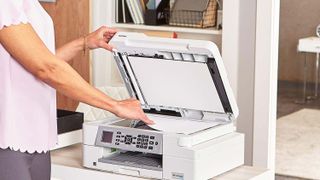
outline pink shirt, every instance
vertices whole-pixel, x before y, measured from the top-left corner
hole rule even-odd
[[[39,80],[26,70],[8,53],[0,43],[0,148],[4,149],[9,147],[14,150],[18,150],[31,153],[38,152],[44,152],[50,150],[57,142],[56,104],[56,94],[55,90]],[[0,0],[0,30],[7,26],[23,23],[30,23],[50,51],[55,54],[54,33],[54,29],[52,20],[37,0]]]

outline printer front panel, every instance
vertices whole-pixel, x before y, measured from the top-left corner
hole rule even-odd
[[[243,165],[244,161],[244,135],[239,133],[234,132],[196,145],[191,147],[180,147],[175,145],[176,139],[174,136],[165,136],[164,139],[163,164],[163,173],[164,179],[169,179],[198,180],[206,180],[214,177],[226,172],[239,166]]]
[[[95,141],[96,146],[112,148],[129,151],[141,152],[155,154],[162,154],[162,147],[163,139],[162,134],[156,131],[145,130],[141,129],[127,127],[125,128],[117,127],[110,125],[108,126],[100,126],[98,130],[96,138],[96,143]]]

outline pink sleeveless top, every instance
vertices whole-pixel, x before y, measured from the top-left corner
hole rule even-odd
[[[35,78],[32,74],[27,71],[8,53],[0,43],[0,148],[4,149],[9,148],[23,152],[27,152],[31,153],[38,152],[46,152],[55,146],[57,142],[56,104],[56,94],[55,90],[39,80]],[[0,0],[0,30],[6,27],[22,23],[30,23],[39,36],[51,52],[55,54],[54,34],[53,21],[37,0]]]

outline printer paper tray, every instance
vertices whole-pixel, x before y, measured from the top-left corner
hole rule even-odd
[[[122,153],[118,153],[114,155],[107,157],[100,158],[98,161],[102,163],[106,163],[111,164],[125,166],[145,169],[157,171],[162,171],[162,157],[158,155],[145,154],[138,152],[133,152],[127,151],[129,152]]]

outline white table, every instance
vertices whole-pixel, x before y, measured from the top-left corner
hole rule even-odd
[[[319,67],[319,63],[320,43],[320,38],[316,37],[309,37],[307,38],[299,39],[298,48],[298,52],[301,52],[305,54],[304,61],[304,78],[303,93],[303,97],[302,101],[298,101],[298,103],[304,103],[307,101],[305,100],[316,99],[318,96],[318,89]],[[306,96],[307,80],[307,57],[307,53],[316,53],[315,81],[315,89],[314,96]]]
[[[146,179],[117,174],[88,169],[84,168],[82,165],[82,144],[78,144],[72,146],[57,150],[51,152],[52,160],[52,180],[146,180]],[[257,168],[246,166],[242,166],[224,174],[220,176],[214,178],[211,180],[245,180],[249,179],[256,180],[268,180],[272,179],[272,172],[266,169]]]

